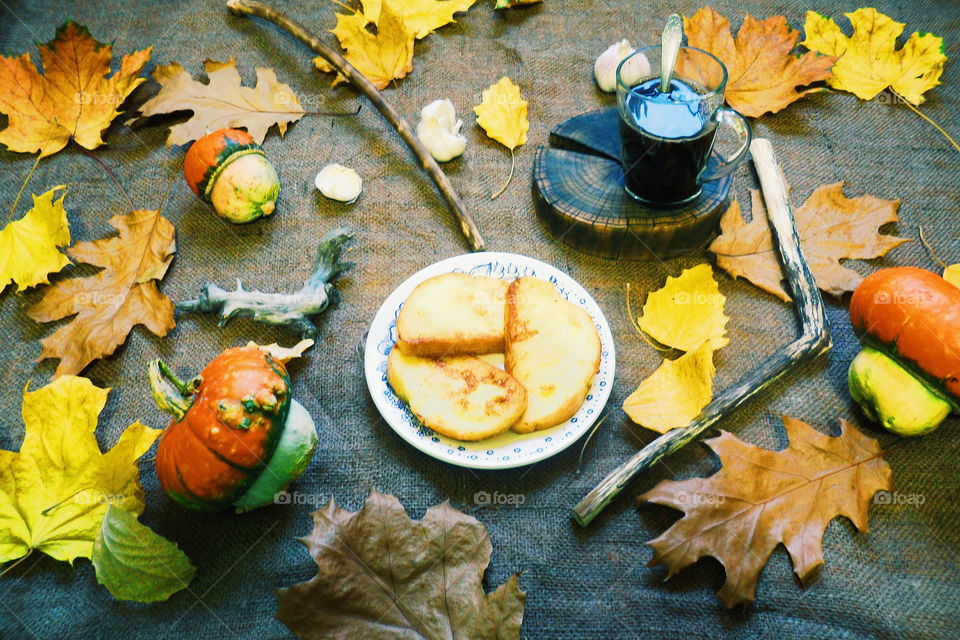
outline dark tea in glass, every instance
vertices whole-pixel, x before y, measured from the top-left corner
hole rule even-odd
[[[659,76],[624,78],[622,73],[635,65],[627,66],[628,56],[618,68],[617,87],[621,156],[626,191],[630,196],[649,207],[666,209],[684,206],[698,198],[704,183],[728,175],[745,156],[750,140],[749,124],[738,113],[722,107],[727,71],[716,57],[697,49],[682,47],[678,56],[676,70],[667,91],[662,90]],[[707,166],[720,123],[731,125],[742,140],[741,148],[730,158],[707,170]],[[650,47],[631,54],[647,56],[650,69],[659,69],[660,47]]]

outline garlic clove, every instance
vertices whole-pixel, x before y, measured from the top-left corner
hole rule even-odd
[[[616,90],[616,76],[617,68],[624,59],[636,51],[630,44],[628,40],[625,39],[608,47],[596,60],[594,67],[594,76],[598,86],[602,91],[610,93]],[[641,54],[633,57],[621,72],[623,80],[628,84],[634,84],[649,74],[651,69],[648,60],[645,55]]]
[[[641,80],[652,76],[651,66],[648,59],[642,52],[631,57],[620,69],[621,80],[629,87],[639,83]],[[616,88],[616,78],[614,81],[614,91]]]
[[[315,186],[327,198],[347,203],[352,203],[358,198],[362,190],[362,180],[358,173],[352,169],[339,164],[328,164],[318,173],[315,180]]]
[[[449,99],[441,99],[433,102],[424,107],[421,112],[421,118],[417,126],[416,132],[418,137],[437,162],[446,162],[464,153],[467,139],[459,133],[463,124],[462,120],[457,120],[454,106]]]

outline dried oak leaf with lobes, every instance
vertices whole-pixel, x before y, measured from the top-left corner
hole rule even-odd
[[[171,300],[160,292],[156,281],[163,278],[176,251],[174,226],[156,210],[138,210],[125,215],[114,216],[109,223],[118,230],[119,235],[90,242],[78,243],[68,250],[68,256],[79,262],[101,267],[102,271],[90,276],[62,280],[47,288],[42,299],[28,310],[28,315],[37,322],[49,322],[75,315],[71,321],[40,342],[43,348],[39,359],[61,358],[55,375],[78,373],[92,361],[110,354],[122,343],[135,325],[142,324],[159,337],[165,336],[174,326],[174,308]]]
[[[151,76],[162,86],[159,93],[140,107],[142,117],[181,111],[192,111],[193,115],[188,121],[172,126],[166,146],[182,145],[199,138],[212,131],[225,128],[245,128],[257,144],[262,143],[270,127],[276,124],[282,137],[286,133],[287,125],[300,119],[306,113],[289,85],[279,82],[274,71],[268,68],[256,68],[257,80],[255,87],[243,87],[233,56],[226,62],[205,59],[204,68],[208,75],[209,82],[205,84],[196,80],[178,63],[158,66]]]
[[[784,16],[775,16],[760,21],[747,14],[735,40],[730,32],[730,21],[709,7],[703,7],[691,18],[683,18],[689,46],[705,50],[720,59],[728,69],[728,82],[725,94],[726,102],[735,110],[746,116],[757,117],[769,112],[776,113],[808,93],[820,90],[815,88],[797,91],[797,87],[803,86],[829,78],[835,58],[808,52],[799,57],[792,55],[799,33],[791,29]]]
[[[837,297],[856,288],[864,276],[840,264],[841,259],[868,259],[882,256],[909,239],[881,234],[878,229],[886,224],[898,221],[899,200],[885,200],[868,195],[848,199],[843,193],[843,182],[819,186],[802,205],[794,210],[797,229],[806,258],[820,289]],[[734,200],[721,219],[721,235],[714,240],[709,250],[717,255],[717,265],[734,277],[743,276],[760,288],[789,303],[790,299],[782,285],[783,275],[773,244],[767,216],[759,191],[751,189],[752,219],[748,224],[743,218],[738,201]]]
[[[705,556],[717,558],[725,568],[726,580],[718,595],[726,608],[753,602],[760,573],[778,544],[783,543],[792,559],[796,574],[802,582],[823,562],[822,537],[831,519],[846,515],[860,531],[868,531],[868,508],[875,492],[892,489],[891,471],[878,442],[841,421],[841,434],[836,437],[827,436],[799,420],[783,416],[789,443],[784,451],[770,451],[744,442],[727,432],[706,441],[724,466],[713,476],[676,481],[664,480],[638,499],[682,510],[685,515],[658,538],[647,543],[655,552],[648,566],[667,565],[670,577]]]
[[[333,501],[313,514],[314,530],[302,540],[319,568],[315,578],[280,591],[278,618],[300,638],[322,640],[445,638],[453,640],[519,640],[525,599],[516,574],[490,594],[484,593],[481,580],[493,550],[485,525],[445,503],[429,508],[420,522],[411,520],[396,497],[372,491],[361,511],[351,513],[336,506]]]
[[[42,76],[26,53],[18,57],[0,57],[0,111],[8,116],[8,127],[0,132],[0,142],[14,152],[39,153],[42,158],[62,150],[72,137],[82,147],[93,150],[102,144],[101,134],[119,113],[117,109],[130,93],[145,80],[138,76],[150,57],[151,47],[122,57],[120,70],[109,76],[113,48],[93,39],[86,27],[69,21],[58,29],[52,42],[38,46],[44,71]]]

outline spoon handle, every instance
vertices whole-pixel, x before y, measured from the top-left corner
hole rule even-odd
[[[660,89],[661,93],[668,93],[670,89],[670,82],[675,66],[683,35],[683,24],[681,16],[677,14],[672,14],[668,18],[661,37],[661,78]]]

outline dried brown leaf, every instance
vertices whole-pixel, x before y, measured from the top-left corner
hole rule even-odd
[[[525,597],[519,588],[516,574],[490,594],[483,592],[482,579],[493,549],[485,525],[445,503],[429,508],[420,522],[411,520],[396,497],[372,491],[361,511],[349,512],[331,503],[313,514],[314,530],[302,540],[319,567],[315,578],[280,591],[278,618],[301,638],[335,640],[406,638],[449,638],[457,640],[519,640]]]
[[[666,565],[671,576],[705,556],[712,556],[723,564],[727,578],[718,595],[726,608],[753,602],[760,573],[776,547],[783,543],[792,559],[796,576],[804,582],[823,561],[822,539],[829,522],[837,516],[847,516],[860,531],[868,531],[868,508],[875,492],[892,489],[891,471],[878,442],[841,420],[841,434],[835,438],[824,434],[801,421],[784,415],[783,419],[789,441],[787,449],[773,452],[744,442],[727,432],[705,442],[719,456],[723,468],[711,477],[662,482],[638,499],[682,510],[685,515],[658,538],[647,543],[655,552],[648,566]]]
[[[731,33],[729,20],[709,7],[703,7],[691,18],[685,18],[685,29],[690,46],[705,50],[719,58],[728,69],[728,83],[725,96],[727,102],[732,108],[746,116],[756,117],[769,112],[777,112],[817,88],[798,91],[799,87],[829,78],[835,58],[808,52],[800,56],[792,55],[799,33],[791,29],[784,15],[758,20],[747,14],[736,38]]]
[[[157,281],[163,278],[176,251],[174,226],[156,210],[137,210],[128,214],[115,216],[108,222],[119,231],[119,235],[88,242],[79,242],[66,253],[75,261],[101,267],[102,271],[90,276],[62,280],[47,288],[42,299],[28,310],[28,315],[37,322],[49,322],[75,315],[71,321],[40,342],[43,347],[40,358],[61,358],[55,375],[78,373],[94,360],[110,354],[123,343],[135,325],[142,324],[161,338],[175,326],[173,302],[159,291]]]
[[[841,265],[840,259],[869,259],[881,256],[910,239],[881,234],[878,230],[884,225],[898,220],[899,200],[885,200],[868,195],[848,199],[843,193],[843,182],[817,187],[802,206],[793,210],[803,250],[820,289],[837,297],[856,288],[863,278],[859,273]],[[767,216],[759,191],[751,189],[752,219],[748,224],[743,218],[738,201],[734,200],[721,219],[721,235],[713,241],[709,250],[717,255],[717,265],[735,278],[741,275],[760,288],[788,302],[790,298],[782,284],[784,278],[773,242]]]

